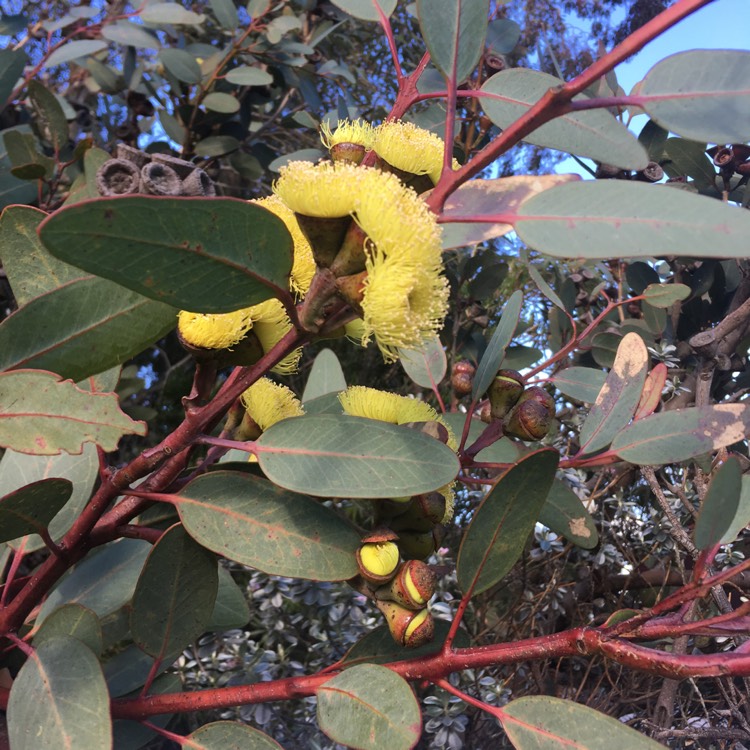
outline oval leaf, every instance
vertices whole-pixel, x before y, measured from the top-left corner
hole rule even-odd
[[[283,491],[266,481],[245,473],[219,471],[197,478],[188,484],[175,499],[180,517],[188,533],[200,544],[228,558],[270,574],[318,580],[344,580],[356,575],[358,570],[354,554],[360,543],[359,533],[334,511],[307,497]]]
[[[445,376],[447,368],[447,360],[444,348],[438,336],[436,335],[425,341],[420,349],[399,349],[399,357],[406,374],[419,386],[436,390],[438,385]]]
[[[256,304],[270,298],[278,287],[287,289],[292,260],[291,238],[283,222],[267,210],[249,202],[227,198],[177,198],[127,197],[86,201],[59,210],[41,224],[40,233],[42,243],[56,257],[154,299],[181,309],[209,313],[227,312]]]
[[[333,4],[350,15],[361,20],[372,21],[380,21],[380,16],[377,9],[378,6],[386,17],[390,17],[396,8],[397,0],[331,0]]]
[[[99,40],[79,40],[69,42],[58,48],[48,56],[44,62],[43,67],[48,68],[82,57],[94,54],[107,48],[107,43]]]
[[[747,257],[747,238],[750,234],[750,213],[710,198],[662,186],[617,180],[570,183],[553,188],[529,199],[522,205],[515,227],[523,241],[540,251],[553,256],[576,258],[649,257],[665,254],[689,255],[692,248],[695,254],[714,258]]]
[[[61,604],[77,603],[93,611],[99,618],[103,618],[119,609],[131,600],[142,565],[152,546],[143,540],[124,539],[105,546],[95,553],[88,556],[67,575],[51,593],[43,605],[37,619],[39,624]]]
[[[512,339],[519,320],[523,299],[523,295],[520,290],[516,290],[505,305],[501,318],[479,363],[475,375],[472,392],[472,400],[475,401],[485,393],[494,379],[505,355],[505,350]]]
[[[612,442],[611,450],[624,460],[637,465],[658,465],[684,461],[745,439],[750,432],[750,406],[743,404],[721,404],[710,406],[690,408],[661,412],[637,421],[620,432]]]
[[[189,84],[195,84],[200,83],[202,76],[202,72],[200,66],[194,56],[182,49],[170,48],[160,50],[159,58],[167,71],[179,81]],[[174,7],[179,8],[176,4]]]
[[[557,451],[545,449],[531,453],[502,475],[491,492],[478,507],[460,546],[457,564],[458,583],[465,594],[471,591],[474,596],[488,589],[504,578],[516,562],[537,520],[553,482],[559,459]]]
[[[205,97],[202,102],[206,109],[217,112],[230,114],[239,111],[240,107],[240,103],[238,99],[230,94],[219,92],[212,92]]]
[[[556,479],[542,508],[538,520],[557,534],[566,538],[578,546],[585,549],[592,549],[596,547],[599,541],[598,533],[593,519],[576,494],[564,483]]]
[[[742,470],[738,459],[731,455],[716,471],[712,478],[695,525],[694,535],[696,547],[702,551],[720,543],[725,543],[734,539],[734,533],[729,539],[727,532],[736,527],[735,520],[739,509],[743,483]]]
[[[194,541],[180,525],[175,525],[163,534],[150,552],[139,577],[131,604],[130,626],[133,639],[139,647],[156,658],[163,658],[168,654],[177,652],[189,644],[202,633],[213,611],[218,587],[217,559],[213,554]]]
[[[112,724],[109,711],[109,697],[99,661],[93,652],[80,641],[70,637],[54,637],[44,641],[29,657],[13,682],[8,703],[8,728],[10,741],[14,750],[58,750],[62,748],[112,748]]]
[[[649,359],[648,351],[641,337],[635,333],[627,333],[620,342],[612,368],[583,425],[580,432],[581,454],[594,453],[608,446],[616,434],[629,423],[639,402],[647,374]]]
[[[453,481],[459,470],[458,459],[451,449],[428,435],[407,428],[378,421],[345,415],[317,414],[278,422],[263,433],[256,443],[259,465],[268,478],[277,485],[293,491],[324,497],[371,498],[403,497],[433,491]]]
[[[326,682],[317,689],[317,712],[318,722],[323,732],[336,742],[361,750],[409,750],[415,746],[421,736],[421,714],[412,690],[405,680],[385,667],[372,664],[363,664],[349,668]]]
[[[667,308],[676,302],[686,299],[691,295],[691,290],[689,286],[683,284],[675,283],[673,284],[651,284],[644,289],[643,294],[649,304],[657,308]]]
[[[593,159],[625,169],[641,170],[649,163],[646,151],[633,135],[606,110],[598,109],[568,113],[543,125],[524,138],[525,143],[557,149],[568,153]],[[523,115],[551,89],[562,85],[564,81],[548,74],[524,68],[514,68],[496,73],[483,84],[481,90],[490,95],[482,97],[481,102],[488,117],[501,128],[506,128]],[[588,99],[583,95],[577,95],[573,101]]]
[[[150,299],[101,278],[89,277],[72,281],[30,301],[0,324],[0,370],[27,368],[53,371],[66,378],[78,381],[128,360],[162,337],[176,325],[176,309]]]
[[[101,37],[126,46],[132,46],[137,48],[152,49],[159,49],[161,45],[158,39],[141,25],[126,21],[119,21],[112,24],[101,25]]]
[[[205,20],[205,16],[186,9],[177,3],[167,2],[155,3],[144,7],[139,16],[143,22],[156,25],[173,24],[195,25],[200,24]]]
[[[559,750],[562,746],[582,750],[599,750],[605,746],[610,750],[663,750],[663,746],[611,717],[605,715],[585,706],[561,699],[543,696],[530,696],[517,699],[504,706],[500,714],[503,727],[516,750]]]
[[[28,60],[25,54],[22,50],[13,50],[8,48],[0,50],[0,101],[5,103],[22,76]],[[6,34],[10,32],[5,31]]]
[[[204,725],[188,736],[190,750],[236,750],[240,748],[244,750],[283,750],[282,746],[266,734],[256,729],[237,722],[227,721],[218,721]]]
[[[73,486],[69,479],[51,478],[31,483],[5,496],[0,499],[0,542],[5,542],[27,534],[44,532],[53,518],[68,501],[72,494]]]
[[[655,65],[647,74],[640,86],[638,102],[655,121],[666,129],[696,141],[719,143],[743,143],[750,139],[750,91],[746,82],[750,79],[750,52],[743,50],[706,50],[689,51],[669,56]]]
[[[134,421],[120,410],[116,394],[89,393],[81,390],[70,381],[61,381],[60,377],[52,373],[32,370],[19,370],[0,374],[0,445],[24,453],[39,455],[53,455],[64,451],[74,454],[81,454],[84,442],[94,442],[106,451],[115,451],[120,438],[125,434],[146,435],[145,423]]]
[[[505,213],[515,213],[522,202],[533,195],[557,185],[580,179],[578,175],[567,174],[563,175],[523,175],[483,180],[476,180],[463,184],[449,196],[440,218],[442,225],[442,243],[445,250],[479,243],[505,235],[513,229],[511,224],[493,221],[493,215]],[[463,216],[472,216],[472,222],[457,221]],[[486,216],[486,221],[482,221],[482,216]]]
[[[303,404],[325,395],[337,393],[347,388],[345,377],[340,363],[335,353],[327,348],[320,351],[313,362],[305,387],[302,398]]]
[[[273,76],[268,72],[258,67],[250,66],[241,66],[228,71],[224,79],[233,84],[243,86],[264,86],[273,82]]]
[[[489,0],[417,0],[416,7],[422,34],[430,54],[432,63],[441,71],[446,78],[457,83],[465,79],[475,68],[483,50],[488,26]]]
[[[593,403],[598,396],[606,380],[606,374],[600,370],[586,367],[573,366],[565,369],[551,379],[557,389],[566,396],[585,403]]]
[[[78,604],[68,604],[57,609],[49,615],[34,636],[33,643],[36,647],[49,638],[62,636],[75,638],[85,644],[97,655],[101,653],[103,645],[102,630],[99,620],[93,611]]]

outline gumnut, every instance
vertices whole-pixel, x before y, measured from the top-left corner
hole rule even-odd
[[[524,392],[523,396],[507,418],[504,425],[504,431],[506,435],[519,438],[526,441],[534,441],[543,439],[548,433],[555,413],[554,399],[541,387],[533,387]]]
[[[400,560],[399,548],[395,541],[399,537],[389,529],[382,528],[372,532],[363,539],[363,543],[356,552],[356,560],[362,577],[371,584],[382,584],[391,580],[395,574]]]
[[[473,388],[473,382],[476,369],[470,362],[464,360],[455,363],[452,368],[451,383],[455,395],[460,398],[471,393]]]
[[[378,589],[375,593],[377,599],[394,601],[409,609],[418,610],[423,608],[434,594],[437,586],[438,576],[430,566],[420,560],[408,560],[399,567],[396,575],[390,583]]]
[[[512,370],[500,370],[489,387],[487,394],[490,402],[491,419],[501,419],[506,416],[521,397],[524,391],[524,378],[519,372]]]
[[[411,610],[395,602],[387,601],[377,601],[375,602],[385,618],[392,636],[398,644],[408,648],[415,648],[423,645],[433,640],[434,636],[434,619],[426,607],[417,611]]]

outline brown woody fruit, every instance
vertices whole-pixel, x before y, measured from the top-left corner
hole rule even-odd
[[[543,439],[548,433],[555,414],[555,406],[554,399],[543,388],[535,386],[526,390],[521,398],[507,418],[504,425],[504,434],[528,441]]]
[[[419,560],[409,560],[401,565],[392,581],[375,592],[376,599],[394,601],[409,609],[416,610],[422,609],[434,594],[436,589],[438,578],[436,573],[430,566]]]
[[[375,604],[384,615],[392,636],[397,643],[408,648],[415,648],[431,641],[434,637],[434,619],[426,608],[416,611],[408,609],[395,602],[375,600]]]

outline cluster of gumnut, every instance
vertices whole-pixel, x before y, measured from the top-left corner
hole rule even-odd
[[[480,413],[481,418],[486,424],[502,420],[502,434],[526,441],[535,441],[543,439],[548,433],[555,415],[555,403],[553,398],[544,388],[537,386],[526,387],[524,377],[515,370],[502,369],[497,374],[487,391],[487,400],[484,404]],[[464,361],[456,363],[453,368],[451,381],[453,389],[459,398],[472,392],[475,369],[471,363]]]
[[[364,537],[356,555],[360,572],[359,589],[372,600],[384,616],[394,640],[401,645],[413,648],[431,641],[434,635],[434,620],[427,606],[436,589],[438,578],[436,571],[423,561],[437,549],[444,535],[443,521],[446,511],[446,497],[438,491],[397,500],[389,500],[378,503],[378,527]]]

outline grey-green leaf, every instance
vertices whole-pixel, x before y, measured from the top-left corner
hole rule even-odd
[[[447,359],[440,337],[436,335],[425,340],[419,349],[399,349],[399,358],[406,373],[416,384],[424,388],[436,389],[445,376],[447,367]]]
[[[472,391],[472,399],[475,401],[485,393],[494,379],[505,355],[505,351],[515,332],[522,307],[523,295],[520,290],[516,290],[512,295],[504,307],[501,318],[479,363],[475,374]]]
[[[379,21],[380,17],[376,6],[377,5],[386,17],[390,17],[396,8],[397,0],[332,0],[333,4],[352,16],[361,20],[372,21]]]
[[[11,746],[16,750],[58,750],[62,748],[98,748],[105,750],[112,747],[112,724],[109,711],[109,697],[99,661],[90,648],[76,638],[59,636],[43,641],[28,658],[13,683],[8,703],[8,727]]]
[[[177,311],[173,308],[146,298],[119,285],[101,278],[89,277],[74,280],[31,300],[0,324],[0,370],[32,368],[55,372],[66,378],[78,381],[128,360],[162,337],[176,325]]]
[[[454,74],[456,84],[464,80],[475,68],[483,50],[488,27],[489,0],[416,0],[417,12],[423,37],[431,56],[432,63],[442,72],[446,79],[453,80]]]
[[[743,143],[750,139],[750,93],[746,84],[750,77],[750,52],[743,50],[726,50],[706,49],[688,51],[669,56],[655,65],[645,77],[638,93],[639,103],[655,121],[666,129],[693,140],[723,144],[728,143]]]
[[[140,648],[157,658],[162,658],[185,647],[202,633],[212,614],[218,589],[217,559],[213,554],[193,540],[180,525],[175,525],[162,535],[151,551],[142,569],[132,600],[130,622],[133,639]]]
[[[60,210],[43,222],[39,230],[42,243],[55,256],[90,272],[116,282],[145,296],[181,309],[210,313],[227,312],[256,304],[270,298],[279,287],[286,290],[292,262],[292,244],[290,235],[282,221],[270,212],[255,204],[230,198],[177,198],[128,197],[86,201]]]
[[[585,403],[594,403],[606,379],[606,374],[600,370],[587,367],[573,366],[563,370],[551,379],[557,389],[566,396]]]
[[[576,155],[590,158],[625,169],[641,170],[649,163],[646,151],[633,135],[606,110],[596,109],[569,113],[546,123],[524,138],[526,142],[539,146],[557,149]],[[548,74],[524,68],[514,68],[496,73],[483,84],[481,90],[492,96],[484,96],[480,101],[486,113],[495,124],[505,129],[532,107],[549,89],[562,85],[563,81]],[[579,95],[573,101],[585,100],[587,96]]]
[[[593,519],[576,494],[562,481],[555,479],[551,489],[541,510],[538,520],[557,534],[566,538],[578,546],[585,549],[592,549],[596,547],[599,541],[598,533]]]
[[[75,638],[85,644],[97,655],[101,653],[103,644],[102,629],[97,616],[93,611],[78,604],[67,604],[58,608],[47,617],[34,636],[33,644],[36,648],[44,641],[50,638],[64,636]]]
[[[474,596],[490,588],[505,577],[518,559],[540,513],[553,482],[560,455],[555,450],[543,449],[529,454],[523,458],[503,475],[477,509],[460,546],[457,563],[458,583],[464,593],[471,591]]]
[[[280,750],[284,750],[275,740],[259,730],[241,723],[229,721],[217,721],[202,726],[188,737],[189,747],[193,750],[241,750]]]
[[[202,545],[223,556],[270,574],[320,580],[345,580],[357,574],[357,568],[354,553],[360,542],[358,533],[336,512],[305,496],[284,491],[267,481],[246,473],[219,471],[197,478],[188,484],[175,499],[181,519],[188,533]]]
[[[453,481],[459,470],[458,459],[451,449],[428,435],[407,428],[378,421],[345,415],[317,414],[278,422],[264,432],[256,443],[260,467],[272,482],[289,490],[324,497],[341,497],[380,498],[401,497],[433,491]]]
[[[345,390],[347,386],[342,368],[337,356],[331,349],[325,348],[320,351],[313,362],[302,397],[302,402],[306,403],[322,396],[339,392]]]
[[[695,525],[694,533],[695,543],[698,549],[705,550],[717,544],[733,541],[737,525],[736,520],[738,513],[743,486],[742,470],[738,459],[731,455],[716,471],[712,478]],[[742,518],[746,523],[750,518]]]
[[[421,734],[421,719],[419,707],[412,690],[405,680],[385,667],[373,664],[361,664],[345,670],[320,686],[317,691],[318,704],[317,713],[320,728],[336,742],[361,750],[410,750],[417,742]]]
[[[0,542],[6,542],[27,534],[44,532],[53,518],[58,513],[71,497],[73,486],[69,479],[49,478],[40,480],[11,492],[0,499]]]
[[[612,180],[608,181],[584,181],[560,185],[531,198],[521,206],[515,228],[524,242],[542,252],[558,257],[578,258],[649,257],[656,255],[674,254],[682,256],[698,255],[714,258],[747,258],[747,238],[750,234],[750,212],[733,207],[714,199],[656,185]]]

